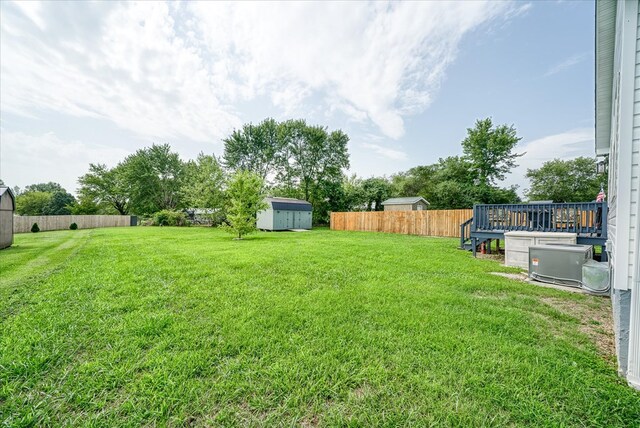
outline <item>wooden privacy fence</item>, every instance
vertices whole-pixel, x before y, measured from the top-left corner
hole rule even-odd
[[[456,210],[397,211],[357,212],[332,212],[330,219],[331,230],[366,231],[370,231],[416,235],[448,237],[459,237],[461,224],[473,216],[473,209],[460,209]]]
[[[132,217],[134,218],[133,223],[135,225],[136,220],[135,216],[103,215],[57,215],[52,216],[14,216],[14,233],[23,233],[30,232],[33,224],[37,222],[40,231],[65,230],[69,230],[71,223],[76,223],[79,229],[83,229],[113,227],[124,227],[132,225]]]

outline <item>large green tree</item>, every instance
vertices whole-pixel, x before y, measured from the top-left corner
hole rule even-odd
[[[257,212],[267,208],[265,201],[264,184],[264,180],[256,173],[249,171],[239,170],[231,176],[227,188],[227,207],[226,211],[228,224],[224,226],[227,231],[237,236],[238,239],[242,239],[245,235],[256,231],[256,218]]]
[[[71,214],[73,208],[76,203],[75,197],[69,193],[63,190],[51,193],[51,198],[48,204],[44,208],[43,215],[67,215]]]
[[[129,186],[125,180],[124,167],[120,165],[113,168],[109,168],[103,164],[90,164],[88,173],[80,177],[78,181],[80,185],[78,192],[82,210],[94,211],[94,206],[97,207],[93,213],[99,212],[101,207],[106,212],[113,210],[121,215],[125,215],[129,213]]]
[[[230,170],[247,170],[255,173],[270,184],[271,191],[274,195],[301,198],[310,201],[314,207],[314,220],[321,222],[328,220],[328,211],[339,209],[344,206],[345,201],[342,183],[344,172],[349,166],[349,157],[347,149],[348,136],[341,131],[328,131],[326,127],[309,125],[303,120],[291,120],[279,123],[272,119],[267,119],[257,125],[248,124],[235,131],[225,141],[224,163]]]
[[[51,182],[45,183],[39,183],[26,186],[24,190],[25,193],[35,191],[50,193],[61,192],[67,192],[59,183]]]
[[[129,156],[119,165],[122,169],[123,179],[126,184],[129,197],[130,211],[143,215],[153,213],[162,210],[174,210],[182,206],[181,193],[185,170],[184,165],[177,153],[171,151],[169,144],[158,145],[154,144],[150,147],[142,149]]]
[[[215,156],[200,153],[195,161],[189,161],[185,167],[185,176],[183,188],[184,200],[186,205],[191,208],[200,208],[212,210],[211,220],[221,217],[224,206],[224,194],[225,174],[221,165]]]
[[[16,198],[16,212],[21,215],[35,216],[44,214],[52,198],[53,194],[48,192],[36,191],[31,191],[29,192],[25,192]]]
[[[474,128],[467,129],[467,136],[462,142],[464,158],[469,161],[477,187],[476,198],[482,203],[490,203],[492,195],[491,187],[504,179],[506,175],[517,165],[515,160],[523,154],[514,153],[514,149],[520,140],[514,127],[505,125],[494,126],[491,117],[476,121]]]
[[[383,210],[382,202],[387,199],[393,196],[393,187],[390,181],[384,177],[373,177],[362,180],[361,184],[363,197],[366,205],[366,211],[379,211]]]
[[[314,216],[325,219],[327,210],[331,210],[334,205],[338,205],[339,195],[338,191],[344,175],[344,170],[349,167],[349,156],[347,148],[348,136],[340,130],[330,132],[324,127],[307,125],[304,120],[291,120],[282,124],[282,134],[285,142],[283,156],[284,161],[282,170],[278,178],[282,187],[290,189],[297,189],[300,197],[311,202],[314,206]]]
[[[224,165],[233,170],[244,170],[251,171],[257,174],[265,181],[279,172],[283,164],[283,147],[285,143],[282,133],[282,126],[273,119],[269,118],[256,125],[246,124],[240,129],[234,130],[230,136],[223,140],[224,144]]]
[[[436,164],[414,167],[406,172],[395,175],[392,179],[396,194],[400,196],[421,196],[430,202],[429,209],[452,209],[471,208],[474,203],[516,203],[520,201],[515,187],[503,188],[496,185],[479,185],[476,171],[473,166],[472,162],[463,156],[453,156],[439,159]]]
[[[28,185],[16,198],[16,211],[22,215],[66,215],[71,214],[72,210],[76,203],[75,197],[64,189],[60,184],[52,182]]]
[[[579,157],[571,160],[556,159],[546,162],[539,169],[528,169],[526,176],[530,182],[530,186],[525,193],[530,200],[552,200],[556,202],[582,202],[595,200],[601,187],[607,185],[607,177],[603,175],[597,175],[595,158]]]

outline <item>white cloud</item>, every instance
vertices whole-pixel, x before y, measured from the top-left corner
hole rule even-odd
[[[2,79],[0,108],[4,112],[33,115],[35,111],[51,111],[79,117],[91,117],[107,119],[122,128],[153,139],[168,139],[187,138],[197,141],[210,141],[226,134],[230,128],[241,125],[241,120],[223,103],[210,79],[215,78],[196,49],[177,36],[175,24],[165,3],[151,3],[115,5],[102,3],[94,4],[73,4],[45,3],[39,10],[32,10],[29,16],[32,21],[44,20],[47,31],[42,34],[25,24],[19,27],[5,26],[5,21],[20,20],[18,13],[7,6],[3,13],[1,40],[2,61],[1,68]]]
[[[579,63],[588,57],[586,52],[581,54],[575,54],[561,62],[552,66],[548,70],[544,75],[546,77],[559,73]]]
[[[566,160],[581,156],[594,157],[594,128],[579,128],[571,130],[537,139],[532,141],[526,142],[518,147],[517,151],[525,154],[518,161],[519,166],[515,168],[506,181],[508,185],[515,184],[519,185],[521,191],[528,187],[528,181],[525,176],[527,169],[536,169],[541,167],[544,162],[555,159],[559,159]]]
[[[392,160],[399,161],[407,159],[407,154],[403,151],[388,148],[377,144],[367,143],[361,143],[360,147],[371,150],[380,156]]]
[[[508,2],[482,2],[296,3],[218,3],[208,2],[180,3],[132,2],[11,4],[3,2],[0,48],[2,52],[0,111],[33,116],[49,111],[79,117],[94,117],[109,120],[121,128],[150,139],[161,140],[184,138],[200,142],[216,141],[243,122],[237,104],[264,96],[278,109],[290,116],[312,110],[345,114],[356,122],[369,122],[387,137],[398,139],[404,134],[404,116],[424,110],[433,98],[449,64],[454,60],[460,39],[474,29],[498,17],[516,16],[524,8]],[[325,105],[309,105],[317,100]]]
[[[459,41],[467,33],[481,24],[512,9],[508,3],[484,2],[451,3],[437,2],[369,3],[246,3],[192,3],[194,14],[200,18],[197,25],[211,54],[233,59],[228,63],[243,90],[237,91],[249,97],[265,92],[280,92],[291,86],[306,88],[309,93],[322,92],[327,98],[341,101],[340,112],[353,113],[356,120],[361,120],[362,113],[388,137],[399,138],[404,134],[403,115],[419,112],[429,104],[443,77],[447,66],[454,60]]]
[[[53,181],[58,182],[65,188],[72,193],[77,189],[77,178],[87,172],[89,163],[104,163],[112,167],[131,153],[127,151],[107,146],[76,141],[64,141],[52,133],[37,134],[33,135],[21,132],[10,132],[0,129],[0,176],[6,183],[12,187],[16,185],[23,187],[30,184]]]

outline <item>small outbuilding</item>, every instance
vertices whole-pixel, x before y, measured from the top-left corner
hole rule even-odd
[[[428,209],[429,203],[424,198],[419,196],[409,197],[391,198],[381,202],[384,207],[384,211],[403,211],[424,210]]]
[[[13,219],[15,208],[15,197],[11,189],[5,186],[0,186],[0,249],[10,247],[13,243]]]
[[[263,230],[268,230],[272,231],[296,229],[312,229],[312,205],[308,202],[303,200],[288,198],[274,198],[270,197],[265,199],[268,206],[266,210],[258,212],[257,217],[257,228]]]

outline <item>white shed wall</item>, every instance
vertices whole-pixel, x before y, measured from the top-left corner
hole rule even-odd
[[[269,209],[261,211],[257,213],[257,223],[256,228],[263,230],[273,230],[274,214],[273,209],[269,208]]]

